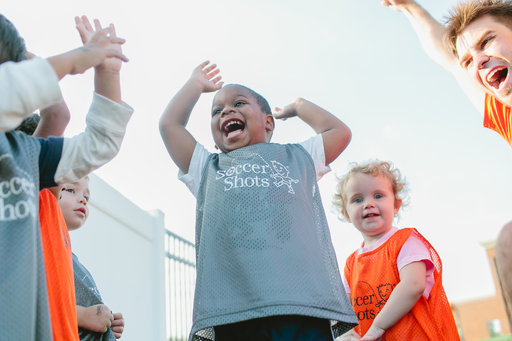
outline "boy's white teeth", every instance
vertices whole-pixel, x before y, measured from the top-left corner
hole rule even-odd
[[[237,125],[242,126],[243,124],[242,122],[237,120],[234,120],[229,122],[224,126],[224,130],[227,132],[229,132],[229,127],[232,125]]]

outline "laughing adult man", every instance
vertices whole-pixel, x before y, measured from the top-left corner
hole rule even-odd
[[[415,30],[425,50],[430,57],[454,75],[462,88],[472,102],[483,115],[483,125],[497,132],[512,146],[512,117],[511,113],[512,95],[512,0],[469,0],[459,3],[451,10],[445,26],[437,21],[423,8],[415,0],[381,0],[382,4],[404,13]]]

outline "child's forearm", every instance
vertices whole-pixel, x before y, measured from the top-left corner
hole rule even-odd
[[[295,102],[296,114],[300,118],[307,124],[313,128],[316,133],[321,134],[324,142],[325,162],[327,165],[334,161],[347,146],[351,139],[351,132],[347,125],[346,125],[334,115],[313,103],[299,97]]]
[[[172,159],[181,171],[187,173],[196,143],[195,139],[186,129],[189,118],[194,107],[202,93],[202,88],[198,83],[190,79],[185,84],[171,100],[167,106],[160,120],[159,125],[161,135],[164,143]]]
[[[223,84],[216,64],[211,64],[207,60],[194,69],[190,78],[171,100],[163,113],[159,123],[160,132],[164,143],[171,157],[181,171],[187,173],[197,143],[195,139],[185,128],[188,122],[191,113],[195,105],[203,92],[211,92],[219,90]]]
[[[65,102],[61,101],[60,103],[55,104],[40,111],[40,121],[32,136],[47,138],[50,136],[62,136],[66,127],[70,120],[70,113],[68,108]]]
[[[372,324],[382,329],[387,330],[393,326],[406,314],[413,308],[421,296],[423,291],[416,290],[412,288],[408,288],[404,283],[400,282],[394,289],[388,300],[383,308],[379,313]]]
[[[302,98],[297,98],[294,102],[295,107],[296,111],[296,115],[300,118],[307,124],[312,127],[315,132],[319,134],[323,133],[336,128],[344,124],[340,120],[330,113],[322,108],[311,102]]]
[[[160,123],[161,126],[178,125],[184,128],[187,124],[191,113],[202,93],[202,87],[191,79],[189,79],[170,101],[165,110],[161,118]]]
[[[122,103],[121,91],[120,78],[120,73],[116,71],[102,70],[96,67],[94,80],[95,92],[120,104]]]
[[[400,281],[393,290],[389,298],[375,319],[372,325],[384,330],[388,329],[394,325],[406,314],[411,310],[421,297],[425,289],[426,281],[426,267],[424,261],[419,261],[408,264],[400,270]]]
[[[82,64],[81,60],[84,53],[83,48],[81,47],[70,51],[57,55],[47,58],[48,61],[53,68],[59,80],[65,76],[69,74],[74,74],[83,72],[83,67],[76,67],[81,64]]]

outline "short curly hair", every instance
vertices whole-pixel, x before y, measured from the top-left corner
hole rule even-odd
[[[449,11],[447,19],[445,21],[447,28],[445,35],[445,43],[453,54],[455,56],[459,58],[456,46],[457,40],[460,34],[472,23],[478,19],[486,15],[490,15],[500,22],[512,29],[512,0],[465,0],[467,1],[460,2]]]
[[[344,175],[337,178],[338,182],[336,186],[336,191],[333,197],[332,204],[338,214],[338,218],[341,220],[346,221],[347,202],[346,191],[346,187],[351,177],[357,174],[363,174],[375,176],[383,176],[389,179],[396,199],[401,200],[402,204],[402,207],[408,205],[408,198],[407,194],[408,190],[406,181],[399,170],[393,166],[392,162],[377,160],[372,160],[360,163],[352,163],[349,171]]]
[[[272,112],[269,104],[267,100],[261,95],[252,89],[246,86],[239,84],[227,84],[222,88],[231,87],[238,87],[242,88],[248,92],[255,98],[257,103],[262,111],[266,115],[272,115]]]

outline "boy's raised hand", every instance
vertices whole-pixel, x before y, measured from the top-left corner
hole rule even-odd
[[[349,128],[335,116],[313,103],[303,98],[296,98],[293,102],[282,109],[276,108],[273,118],[284,120],[288,118],[297,116],[312,128],[317,134],[321,134],[323,140],[325,156],[325,164],[327,165],[334,161],[350,142],[351,137],[351,133]]]
[[[201,92],[213,92],[218,90],[222,87],[223,83],[221,80],[222,78],[219,74],[220,70],[218,69],[216,64],[209,65],[211,61],[205,61],[195,68],[192,73],[190,80],[196,82],[201,88]]]
[[[300,99],[296,99],[296,100],[289,104],[283,107],[282,109],[278,107],[275,107],[273,117],[276,119],[285,120],[288,118],[297,116],[297,110],[296,105],[299,100]]]

